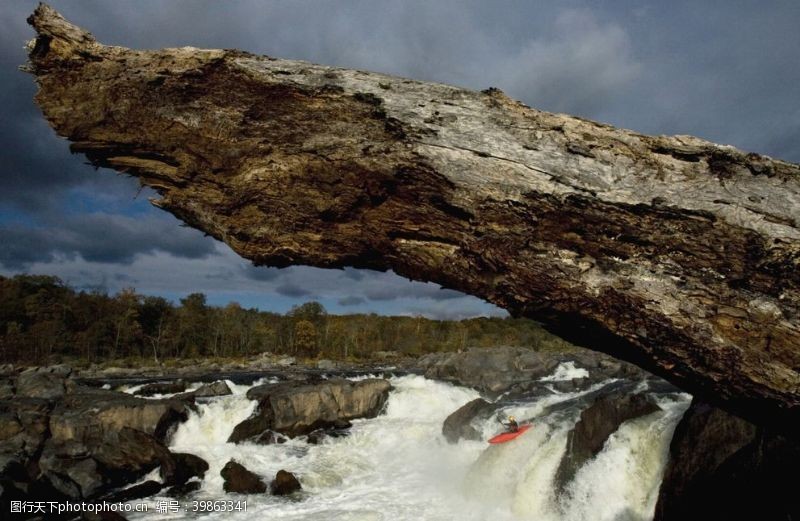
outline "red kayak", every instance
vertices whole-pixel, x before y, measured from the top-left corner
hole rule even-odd
[[[512,440],[516,438],[528,430],[533,426],[529,424],[524,425],[520,425],[516,432],[506,432],[499,434],[488,440],[489,444],[495,444],[504,443]]]

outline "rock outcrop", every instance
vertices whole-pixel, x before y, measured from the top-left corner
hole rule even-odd
[[[506,393],[526,394],[548,386],[562,392],[573,391],[610,378],[625,378],[640,379],[650,377],[647,373],[632,365],[593,351],[576,349],[568,353],[547,351],[537,351],[520,347],[496,347],[492,348],[473,348],[463,352],[451,353],[431,353],[420,358],[417,364],[427,377],[474,388],[491,395]],[[565,380],[561,381],[548,379],[561,364],[571,364],[577,369],[585,369],[588,373],[585,378]]]
[[[208,467],[199,457],[186,454],[172,454],[164,444],[172,428],[187,417],[188,406],[180,400],[148,400],[123,393],[82,386],[73,380],[69,368],[50,367],[26,371],[20,374],[13,388],[18,392],[0,401],[0,503],[11,499],[28,500],[49,500],[124,501],[151,494],[165,486],[180,487],[193,477],[201,477]],[[161,482],[145,482],[132,487],[124,488],[155,469],[160,469]]]
[[[223,468],[220,473],[224,480],[223,488],[226,492],[230,492],[246,494],[262,493],[266,492],[267,488],[266,484],[255,474],[239,463],[231,460]]]
[[[617,431],[621,424],[625,421],[647,415],[660,410],[658,406],[648,400],[644,394],[612,394],[598,397],[590,406],[581,412],[580,418],[568,435],[566,451],[556,472],[555,481],[557,489],[562,489],[574,476],[578,469],[600,452],[611,434]]]
[[[61,365],[59,366],[39,367],[26,370],[18,375],[15,386],[17,395],[38,398],[50,399],[50,400],[58,398],[64,395],[65,391],[65,382],[72,372],[71,367]]]
[[[495,411],[495,406],[491,403],[481,398],[478,398],[469,402],[455,411],[447,417],[443,423],[442,432],[446,440],[450,443],[455,443],[462,439],[471,440],[481,440],[481,435],[472,424],[474,421],[488,418]]]
[[[64,497],[86,499],[96,498],[114,489],[136,481],[151,471],[160,467],[162,475],[167,482],[171,481],[175,472],[175,462],[169,451],[152,436],[131,428],[123,427],[122,429],[89,435],[79,440],[62,440],[50,438],[45,443],[38,463],[42,478],[46,479]]]
[[[342,379],[331,379],[315,384],[291,382],[258,386],[249,390],[247,394],[248,398],[258,400],[259,404],[252,417],[242,422],[235,427],[229,439],[230,443],[248,440],[263,443],[275,442],[275,434],[291,437],[308,434],[318,429],[346,427],[349,420],[374,417],[380,413],[388,397],[391,386],[388,381],[380,379],[367,379],[355,382]]]
[[[800,443],[795,439],[759,426],[695,399],[676,428],[670,448],[670,457],[659,493],[654,521],[674,521],[692,519],[713,519],[774,521],[800,519],[800,497],[797,492],[797,470],[800,466]]]
[[[188,47],[143,51],[103,45],[43,4],[28,19],[38,35],[29,48],[28,70],[40,86],[35,98],[48,122],[93,164],[134,175],[161,195],[152,203],[231,246],[234,251],[258,264],[389,269],[416,280],[432,281],[483,298],[519,316],[533,317],[565,339],[632,361],[698,395],[757,421],[800,430],[800,192],[800,166],[686,136],[648,136],[581,119],[534,110],[493,89],[480,92],[382,75],[259,56],[235,50],[202,50]]]
[[[153,400],[135,397],[124,393],[83,387],[79,387],[56,404],[52,413],[49,424],[52,438],[59,440],[81,439],[96,432],[104,432],[129,427],[153,436],[160,441],[164,441],[170,432],[181,422],[185,420],[189,411],[189,405],[182,400],[170,399]]]

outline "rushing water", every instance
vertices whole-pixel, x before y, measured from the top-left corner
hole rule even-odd
[[[171,441],[171,451],[196,453],[210,464],[200,490],[180,502],[196,499],[231,499],[247,501],[247,511],[203,514],[202,519],[251,519],[371,521],[418,520],[548,520],[637,521],[651,519],[670,439],[676,423],[688,405],[689,395],[662,395],[657,399],[662,411],[625,423],[610,437],[601,453],[580,469],[571,483],[557,495],[552,480],[566,447],[567,433],[577,420],[580,408],[564,407],[557,413],[549,412],[555,404],[571,401],[603,385],[579,393],[554,394],[540,399],[508,404],[501,412],[534,422],[534,428],[510,443],[494,445],[472,440],[448,445],[441,433],[443,420],[456,409],[479,396],[476,391],[414,376],[395,377],[385,413],[374,419],[354,421],[349,437],[329,438],[319,445],[309,445],[299,438],[280,445],[232,444],[225,442],[236,424],[250,416],[256,404],[244,396],[248,387],[230,384],[234,394],[203,403],[176,432]],[[299,477],[304,489],[297,497],[274,497],[267,494],[241,496],[223,493],[220,469],[233,458],[268,481],[282,468]],[[151,511],[138,519],[180,519],[193,516],[188,513],[154,514],[156,502],[167,498],[150,498]],[[585,377],[584,370],[562,365],[548,381]],[[497,432],[499,427],[494,416],[479,425],[486,439]]]

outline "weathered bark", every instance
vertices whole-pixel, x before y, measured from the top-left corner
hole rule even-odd
[[[800,272],[800,167],[687,136],[651,137],[577,118],[540,112],[510,99],[495,89],[479,92],[375,74],[256,56],[239,51],[186,48],[140,51],[102,45],[44,5],[29,18],[38,33],[27,66],[41,86],[36,98],[50,124],[94,164],[133,174],[162,195],[152,203],[226,243],[256,264],[391,269],[414,280],[429,280],[488,300],[519,316],[534,317],[565,338],[635,362],[689,390],[752,419],[797,427],[800,416],[800,323],[798,319]]]

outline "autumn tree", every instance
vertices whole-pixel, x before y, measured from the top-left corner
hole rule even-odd
[[[309,320],[302,319],[295,322],[294,333],[294,342],[295,352],[299,355],[312,358],[318,355],[318,347],[317,343],[318,332],[316,326]]]

